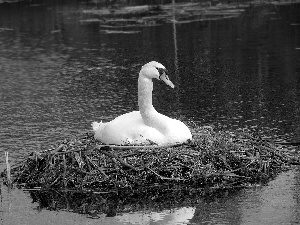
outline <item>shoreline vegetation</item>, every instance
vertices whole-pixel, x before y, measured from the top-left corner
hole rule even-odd
[[[80,11],[83,15],[79,22],[83,25],[95,24],[99,24],[100,33],[105,34],[133,34],[140,33],[143,27],[156,26],[168,23],[177,24],[181,24],[219,20],[234,18],[240,16],[247,8],[268,5],[278,6],[276,5],[299,4],[300,0],[256,0],[230,1],[220,0],[204,1],[200,0],[186,1],[178,1],[172,0],[151,1],[150,4],[144,4],[150,1],[136,1],[113,0],[109,1],[99,0],[83,1],[83,0],[78,3],[85,5],[85,9]],[[5,5],[15,5],[13,4],[37,7],[42,7],[48,4],[58,4],[51,1],[27,0],[0,0],[0,6]],[[0,31],[13,31],[13,28],[0,28]],[[60,30],[55,30],[51,33],[60,32]],[[63,4],[68,4],[66,0]]]
[[[172,23],[174,27],[177,24],[184,24],[196,22],[202,22],[235,18],[241,15],[247,8],[265,5],[279,5],[300,3],[300,0],[274,0],[236,1],[235,2],[225,1],[193,1],[189,2],[183,1],[184,2],[174,0],[170,3],[162,4],[142,5],[128,6],[120,4],[121,5],[106,7],[95,7],[91,9],[87,9],[82,12],[86,16],[79,21],[83,25],[93,24],[98,23],[100,27],[100,33],[105,34],[133,34],[141,32],[142,27],[157,26],[166,23]]]
[[[241,15],[247,8],[265,5],[275,5],[295,4],[300,3],[300,0],[266,0],[244,1],[189,1],[191,2],[183,1],[173,1],[170,4],[170,0],[167,4],[137,5],[129,6],[120,4],[115,6],[105,7],[96,7],[89,9],[83,10],[83,14],[86,15],[85,18],[80,20],[81,24],[99,23],[102,33],[128,33],[137,33],[141,31],[138,29],[131,29],[133,28],[137,28],[145,26],[157,26],[165,23],[182,24],[196,22],[235,18]]]
[[[117,213],[135,211],[146,209],[148,210],[167,209],[174,207],[197,205],[204,198],[216,196],[222,193],[252,187],[263,184],[274,178],[280,173],[300,164],[300,160],[296,149],[288,143],[277,143],[254,136],[246,132],[215,131],[210,127],[198,127],[194,125],[193,130],[193,140],[185,144],[176,146],[107,146],[94,139],[93,134],[89,133],[81,136],[66,140],[54,146],[39,152],[33,152],[23,161],[11,166],[10,171],[12,186],[21,188],[25,191],[29,191],[34,201],[39,202],[41,208],[45,208],[53,210],[67,209],[74,212],[99,215],[104,213],[108,216],[113,216]],[[5,184],[9,184],[6,170],[2,174]]]

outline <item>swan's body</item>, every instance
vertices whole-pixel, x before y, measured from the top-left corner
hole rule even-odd
[[[153,61],[143,66],[140,72],[138,82],[138,99],[139,111],[135,111],[124,114],[107,123],[101,123],[93,122],[92,126],[95,133],[95,138],[106,144],[111,144],[122,145],[126,144],[141,145],[150,144],[154,143],[158,145],[164,145],[182,143],[192,138],[191,132],[185,124],[178,120],[173,119],[159,113],[155,110],[152,104],[152,95],[153,85],[152,78],[162,79],[165,83],[173,88],[175,86],[168,78],[165,67],[159,63]]]

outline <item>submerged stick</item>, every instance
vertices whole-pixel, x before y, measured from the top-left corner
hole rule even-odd
[[[12,184],[11,177],[11,169],[10,164],[8,158],[8,152],[5,152],[6,164],[7,179],[8,188],[9,186],[10,188]]]

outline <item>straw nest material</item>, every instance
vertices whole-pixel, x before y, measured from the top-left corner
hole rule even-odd
[[[14,184],[20,185],[28,190],[40,190],[39,194],[50,196],[48,191],[58,190],[70,193],[73,200],[78,199],[78,195],[84,195],[85,199],[90,193],[99,194],[107,196],[117,195],[118,197],[122,196],[141,198],[150,202],[157,198],[159,192],[166,198],[171,191],[177,192],[173,200],[179,199],[178,191],[187,193],[190,197],[196,192],[202,195],[220,190],[251,186],[255,184],[268,181],[280,172],[288,169],[293,164],[298,164],[299,160],[294,157],[282,146],[244,132],[231,132],[215,131],[210,127],[193,127],[193,140],[183,145],[159,147],[155,145],[147,146],[107,146],[94,139],[93,134],[88,133],[80,137],[69,139],[47,150],[32,153],[21,163],[12,166],[11,173]],[[61,198],[55,191],[52,197]],[[74,199],[74,192],[77,196]],[[98,198],[93,197],[94,201]]]
[[[214,132],[211,127],[205,128],[193,129],[193,141],[183,145],[159,147],[155,145],[141,147],[137,146],[107,146],[94,139],[93,134],[88,133],[81,137],[65,140],[57,146],[47,150],[31,153],[25,161],[11,168],[13,183],[22,184],[27,188],[33,188],[37,187],[46,188],[91,189],[100,191],[117,192],[125,189],[136,190],[160,186],[170,188],[174,187],[179,188],[229,188],[237,186],[247,186],[251,184],[268,180],[283,170],[289,167],[295,159],[280,145],[255,137],[243,132]]]

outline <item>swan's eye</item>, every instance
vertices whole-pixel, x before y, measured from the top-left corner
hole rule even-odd
[[[157,68],[157,69],[159,73],[159,77],[164,74],[167,74],[168,73],[167,69],[161,68]]]

